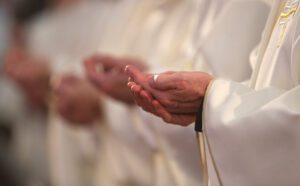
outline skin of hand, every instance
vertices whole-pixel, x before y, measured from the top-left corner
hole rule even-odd
[[[25,97],[29,104],[30,108],[36,109],[42,111],[46,111],[48,106],[48,97],[50,89],[49,80],[50,82],[50,70],[47,63],[44,59],[35,58],[31,56],[24,51],[17,48],[13,48],[7,52],[5,59],[4,70],[8,78],[12,79],[20,87],[23,92]]]
[[[147,112],[151,113],[163,119],[165,122],[182,126],[187,126],[195,121],[195,114],[176,114],[168,112],[159,102],[158,100],[154,99],[152,95],[148,91],[144,90],[141,86],[131,81],[128,82],[128,87],[131,91],[137,105]]]
[[[146,74],[141,72],[136,68],[131,66],[127,66],[126,71],[130,77],[128,86],[131,90],[137,104],[145,110],[161,117],[165,122],[177,124],[185,126],[191,123],[195,120],[195,114],[199,108],[203,100],[207,86],[213,77],[208,74],[200,72],[167,72],[159,74],[158,78],[154,82],[154,74]]]
[[[151,104],[151,103],[154,99],[150,93],[145,90],[139,85],[129,80],[129,81],[127,85],[130,90],[135,101],[137,105],[141,107],[144,111],[151,113],[157,116],[159,116],[158,112],[155,109]]]
[[[115,57],[111,55],[96,54],[90,57],[84,61],[85,70],[87,78],[101,91],[115,99],[130,105],[134,103],[131,94],[126,85],[127,84],[128,76],[124,71],[125,66],[128,64],[134,64],[138,69],[143,70],[145,69],[143,62],[137,59],[124,57]]]
[[[68,74],[63,76],[59,79],[53,83],[53,90],[55,97],[55,107],[59,114],[65,119],[73,124],[80,126],[88,126],[101,117],[102,111],[100,105],[100,96],[97,91],[87,80],[81,79],[74,75]]]

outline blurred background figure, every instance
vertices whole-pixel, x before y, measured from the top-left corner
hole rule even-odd
[[[33,21],[27,29],[28,45],[29,51],[37,56],[42,56],[48,60],[44,62],[49,66],[50,71],[51,89],[49,93],[48,106],[47,137],[47,150],[48,154],[51,183],[56,186],[88,186],[93,184],[97,156],[101,156],[98,152],[98,142],[97,129],[102,126],[101,115],[101,98],[99,94],[89,82],[85,80],[81,63],[82,59],[87,55],[94,52],[101,41],[102,35],[102,31],[108,22],[111,9],[117,1],[85,0],[70,1],[62,0],[53,0],[51,3],[51,8]]]
[[[19,119],[16,114],[15,117],[16,121],[13,127],[12,134],[12,150],[17,159],[16,163],[22,168],[22,175],[26,176],[26,181],[22,181],[24,185],[32,186],[37,185],[50,185],[48,170],[48,165],[45,138],[47,102],[49,87],[49,67],[42,62],[46,59],[36,57],[28,52],[27,38],[25,33],[27,27],[31,21],[47,8],[47,1],[28,0],[24,1],[7,1],[9,6],[9,12],[12,20],[10,33],[7,37],[9,40],[9,44],[6,49],[4,57],[2,59],[5,63],[3,67],[6,77],[16,85],[22,94],[23,99],[24,97],[25,108],[21,117]]]
[[[38,72],[38,68],[33,67],[30,65],[22,65],[26,60],[31,65],[29,58],[25,59],[22,53],[24,45],[22,39],[22,29],[31,18],[38,12],[43,10],[44,6],[43,1],[34,2],[30,1],[23,2],[19,1],[1,1],[0,16],[0,31],[1,47],[0,56],[1,66],[0,85],[1,99],[0,103],[1,111],[1,163],[1,179],[1,185],[48,185],[47,175],[44,158],[43,146],[37,142],[43,141],[35,139],[42,136],[39,130],[34,130],[41,126],[35,127],[33,122],[29,121],[32,115],[31,111],[34,107],[43,105],[41,97],[43,91],[34,92],[32,85],[32,81],[38,81],[34,77],[37,73],[37,77],[44,76],[45,71]],[[24,78],[30,74],[31,78],[27,80]],[[24,71],[21,72],[22,66]],[[7,182],[10,177],[11,181]],[[6,76],[2,73],[5,72]]]
[[[5,52],[8,46],[10,39],[10,32],[12,28],[12,19],[10,13],[9,5],[8,1],[0,1],[0,72],[0,114],[0,178],[0,185],[22,186],[26,186],[26,178],[23,173],[20,165],[15,161],[17,160],[15,155],[13,152],[13,138],[15,125],[20,118],[21,118],[24,111],[23,105],[23,101],[22,96],[17,87],[10,81],[3,76],[3,65]]]
[[[77,127],[85,124],[94,123],[102,114],[98,103],[99,96],[92,86],[80,76],[80,64],[82,56],[92,53],[99,43],[98,37],[102,27],[101,21],[109,9],[104,12],[102,7],[107,7],[98,1],[34,0],[24,0],[22,1],[9,1],[11,15],[13,19],[13,24],[8,36],[3,38],[10,38],[10,43],[5,53],[4,63],[4,69],[6,76],[17,85],[25,99],[26,107],[25,113],[17,123],[14,130],[13,147],[21,166],[26,170],[29,178],[25,185],[74,185],[92,185],[94,172],[93,168],[95,156],[95,147],[96,138],[89,124],[85,128]],[[84,24],[87,29],[77,29]],[[65,107],[70,104],[78,107]],[[53,81],[51,88],[50,84],[51,77]]]

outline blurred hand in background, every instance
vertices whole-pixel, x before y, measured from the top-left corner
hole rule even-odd
[[[6,53],[4,70],[7,76],[15,82],[20,87],[24,94],[31,108],[45,110],[47,109],[49,91],[50,91],[49,81],[50,79],[50,70],[45,59],[37,58],[31,56],[25,51],[17,47],[13,47]]]
[[[126,57],[116,57],[111,55],[95,54],[85,60],[84,63],[87,78],[101,91],[113,98],[127,104],[133,104],[134,102],[133,98],[132,98],[131,94],[126,85],[127,85],[128,75],[124,71],[125,66],[129,64],[134,65],[143,72],[146,68],[142,61],[138,59]]]
[[[90,124],[97,120],[97,119],[101,118],[101,113],[100,96],[96,89],[87,81],[76,76],[71,74],[67,74],[57,79],[53,84],[54,94],[56,98],[55,107],[62,117],[69,121],[71,123],[82,125]]]

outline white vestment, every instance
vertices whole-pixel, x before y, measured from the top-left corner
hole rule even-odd
[[[268,5],[261,1],[250,1],[252,0],[236,1],[202,1],[198,5],[198,19],[197,28],[194,32],[189,32],[190,35],[180,44],[181,48],[177,53],[167,53],[173,57],[171,62],[160,61],[158,56],[157,63],[163,68],[178,70],[197,70],[210,72],[220,77],[224,77],[240,81],[249,78],[251,71],[248,57],[251,51],[259,41],[269,10]],[[173,185],[197,185],[201,184],[201,173],[196,140],[190,137],[195,133],[192,127],[184,128],[176,126],[168,125],[154,117],[144,114],[144,122],[148,125],[155,125],[155,135],[158,140],[167,168],[171,175],[168,179],[172,179]],[[241,70],[237,72],[232,72],[232,68],[227,67],[226,64],[233,63],[237,63],[243,61],[239,66]],[[231,33],[234,37],[231,42],[227,41]],[[243,30],[233,29],[239,25],[243,26]],[[154,64],[154,71],[156,67],[158,64]],[[243,16],[239,15],[243,12]],[[239,51],[234,53],[231,51]],[[161,58],[162,60],[169,58]]]
[[[29,45],[31,52],[35,55],[46,57],[52,70],[52,76],[58,76],[67,73],[71,73],[83,77],[82,60],[96,51],[98,45],[102,38],[101,32],[108,21],[107,16],[109,16],[112,8],[116,2],[108,1],[87,1],[64,8],[56,10],[53,12],[47,12],[29,27]],[[97,145],[97,134],[93,128],[84,128],[76,127],[61,118],[59,114],[53,109],[53,100],[50,100],[50,110],[48,123],[45,138],[48,138],[48,142],[45,146],[49,157],[51,180],[52,184],[59,186],[71,186],[93,185],[93,179],[95,168],[96,156],[98,156]],[[102,125],[101,121],[95,125]]]
[[[299,133],[300,119],[300,89],[299,85],[300,81],[300,44],[299,40],[300,28],[299,22],[300,18],[299,9],[299,0],[289,0],[282,10],[280,5],[285,1],[275,1],[273,10],[265,31],[257,60],[255,64],[255,69],[248,85],[221,79],[215,79],[207,91],[203,108],[203,121],[206,140],[206,154],[208,158],[209,176],[212,185],[225,185],[238,186],[242,185],[246,186],[258,185],[256,186],[277,185],[299,185],[300,181],[299,173],[300,169],[300,137]],[[281,14],[276,13],[278,9],[280,10]]]

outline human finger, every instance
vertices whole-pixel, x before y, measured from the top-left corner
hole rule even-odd
[[[149,79],[149,83],[151,87],[155,89],[162,90],[176,89],[177,87],[178,81],[178,77],[176,73],[163,73],[159,74],[153,74]]]
[[[169,123],[182,126],[186,126],[194,122],[195,120],[195,115],[193,114],[172,114],[165,109],[157,100],[154,100],[152,103],[153,107],[154,107],[156,112],[159,116],[160,117],[167,123]]]

